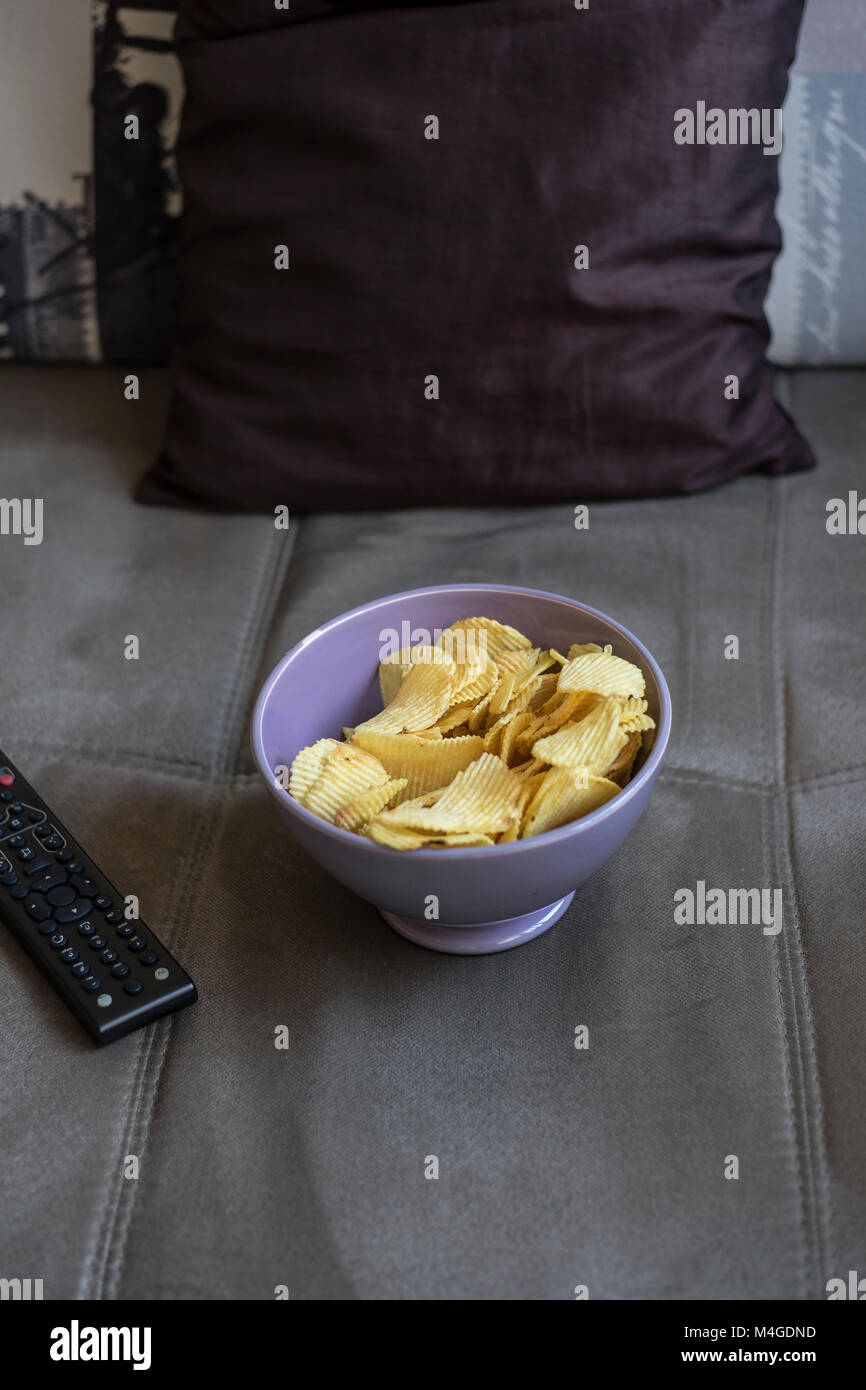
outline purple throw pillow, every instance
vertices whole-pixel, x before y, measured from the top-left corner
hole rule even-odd
[[[809,448],[773,397],[763,304],[780,239],[776,219],[779,123],[803,0],[589,0],[500,0],[403,6],[295,0],[286,12],[267,0],[186,0],[177,29],[187,93],[178,155],[184,194],[181,316],[173,362],[174,392],[162,454],[140,485],[139,498],[255,510],[283,504],[300,511],[428,504],[522,503],[699,491],[756,468],[776,474],[812,465]]]

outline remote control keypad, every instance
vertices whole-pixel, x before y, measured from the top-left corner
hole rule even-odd
[[[159,956],[137,932],[136,922],[128,921],[122,911],[115,908],[111,897],[100,892],[97,882],[91,878],[43,811],[14,803],[5,808],[8,813],[0,826],[0,838],[13,850],[29,882],[23,884],[11,862],[0,854],[0,886],[11,890],[10,896],[22,904],[51,949],[90,994],[103,986],[60,927],[77,923],[77,932],[104,965],[110,966],[113,979],[123,981],[126,994],[136,995],[144,991],[143,981],[131,976],[131,970],[89,920],[84,920],[95,906],[105,914],[105,920],[117,929],[115,934],[146,969],[158,965]],[[39,855],[38,849],[55,851],[53,861]],[[31,845],[21,830],[31,829],[36,843]],[[100,1007],[108,1007],[113,998],[101,994]],[[20,818],[26,810],[28,825]],[[169,972],[159,971],[160,980]]]
[[[48,957],[83,994],[98,996],[93,1001],[100,1011],[115,1008],[115,1015],[96,1025],[90,1013],[75,1009],[98,1042],[107,1041],[129,1029],[113,1027],[134,1007],[124,1005],[116,1015],[123,997],[111,992],[122,984],[123,994],[137,1000],[133,1016],[137,1021],[147,1021],[147,986],[151,982],[157,1003],[166,996],[166,981],[174,980],[176,1000],[167,1007],[178,1007],[195,1000],[195,987],[178,967],[174,972],[161,963],[159,950],[154,950],[137,919],[130,920],[100,883],[98,871],[76,857],[76,849],[43,808],[28,804],[29,787],[8,767],[0,766],[0,909],[4,898],[28,919],[32,940],[41,942],[36,956],[43,964]]]

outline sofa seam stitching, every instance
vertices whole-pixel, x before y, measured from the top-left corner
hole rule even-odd
[[[262,611],[262,601],[279,569],[279,554],[274,552],[272,565],[270,556],[276,549],[276,542],[264,548],[259,580],[254,590],[254,602],[240,643],[235,671],[219,726],[219,735],[215,744],[215,754],[227,743],[241,695],[245,688],[244,676],[248,668],[248,658],[257,626],[256,618]],[[209,770],[206,793],[195,841],[195,852],[188,857],[183,878],[181,899],[185,900],[195,879],[196,868],[200,879],[205,867],[205,851],[209,830],[217,828],[223,814],[227,788],[220,784],[223,780],[217,755]],[[122,1282],[127,1244],[132,1222],[134,1203],[129,1203],[124,1220],[115,1222],[115,1250],[106,1265],[105,1297],[113,1297]],[[147,1147],[159,1084],[164,1068],[174,1021],[170,1016],[166,1021],[162,1045],[155,1055],[150,1091],[151,1105],[144,1117],[140,1148],[143,1155]],[[179,945],[179,937],[176,933],[175,946]],[[290,554],[290,549],[286,555],[286,564]]]
[[[203,871],[201,858],[207,831],[214,819],[215,765],[207,770],[203,780],[202,799],[195,829],[183,867],[177,878],[178,886],[172,912],[166,915],[173,924],[177,923],[180,902],[186,901],[194,880],[196,865]],[[109,1299],[121,1280],[127,1240],[135,1205],[135,1189],[130,1195],[132,1200],[122,1209],[119,1190],[119,1199],[116,1203],[108,1240],[101,1287],[97,1296],[102,1300]],[[156,1097],[156,1084],[151,1086],[151,1105],[149,1113],[144,1116],[140,1142],[135,1145],[143,1159],[150,1134],[150,1124]],[[217,728],[225,730],[228,712],[233,702],[233,687],[237,680],[241,664],[238,660],[233,678],[229,683],[225,706]],[[165,1023],[161,1049],[154,1064],[155,1072],[161,1072],[172,1028],[170,1017]],[[132,1136],[141,1110],[140,1103],[129,1117],[129,1131]],[[265,562],[264,560],[253,592],[257,598],[261,588]],[[239,648],[245,653],[246,640],[243,636]],[[144,1092],[144,1073],[139,1094]],[[219,747],[219,733],[213,749]],[[172,944],[177,951],[176,938]]]
[[[816,1063],[816,1047],[803,954],[801,923],[793,860],[792,821],[787,778],[788,719],[781,605],[784,551],[783,526],[786,490],[782,479],[771,496],[772,530],[770,541],[771,627],[770,631],[772,686],[775,717],[775,763],[774,834],[777,868],[784,883],[792,925],[783,931],[778,953],[778,979],[785,1032],[793,1105],[792,1118],[802,1189],[802,1220],[807,1241],[803,1264],[804,1298],[815,1296],[811,1278],[816,1264],[819,1279],[826,1268],[827,1236],[822,1202],[831,1210],[823,1128],[823,1105]],[[814,1249],[810,1248],[808,1237],[814,1235]]]
[[[284,537],[275,531],[263,549],[263,556],[250,610],[238,648],[238,656],[220,722],[214,757],[203,780],[203,798],[194,840],[179,878],[175,907],[169,918],[176,925],[182,903],[186,901],[197,870],[200,877],[205,867],[205,849],[208,832],[217,825],[223,813],[230,780],[225,774],[226,754],[221,768],[219,758],[220,748],[228,744],[241,702],[246,700],[251,663],[247,660],[259,633],[263,649],[270,633],[278,589],[276,579],[288,566],[296,539],[287,547]],[[163,1023],[161,1046],[148,1048],[138,1089],[139,1101],[129,1118],[128,1131],[143,1159],[148,1145],[159,1086],[173,1030],[173,1017],[169,1016]],[[137,1183],[126,1206],[122,1206],[122,1188],[118,1188],[118,1199],[109,1229],[100,1299],[113,1299],[122,1281],[127,1244],[135,1204]],[[171,944],[177,949],[181,942],[181,932],[175,931]],[[146,1087],[150,1102],[146,1109],[142,1103]],[[263,603],[273,588],[270,605]],[[236,758],[236,746],[233,742],[231,759]]]
[[[101,1209],[99,1221],[85,1250],[78,1279],[78,1298],[82,1300],[98,1298],[111,1234],[112,1215],[117,1203],[107,1201]],[[144,1055],[150,1045],[146,1030],[136,1038],[135,1055],[123,1093],[116,1130],[114,1167],[121,1151],[129,1152],[129,1139],[131,1132],[131,1117],[136,1112],[140,1087],[139,1083]],[[110,1183],[112,1164],[106,1170],[106,1183]],[[118,1187],[117,1194],[118,1202],[120,1191]],[[92,1283],[93,1292],[89,1292]]]
[[[769,559],[761,571],[761,611],[769,631],[762,647],[768,667],[767,679],[758,679],[759,724],[761,731],[762,766],[770,796],[760,802],[763,865],[768,878],[774,877],[777,860],[777,827],[775,813],[777,791],[775,761],[771,753],[773,716],[768,695],[773,687],[773,662],[774,586],[772,576],[772,563],[777,522],[773,496],[769,494],[764,511],[763,530]],[[792,1179],[796,1229],[798,1237],[801,1293],[805,1288],[805,1268],[808,1257],[808,1238],[805,1214],[806,1204],[801,1155],[798,1142],[791,1051],[778,948],[773,953],[769,976],[775,999],[784,1118],[786,1123],[788,1156]]]
[[[783,1085],[787,1110],[790,1150],[798,1206],[797,1223],[800,1239],[800,1294],[807,1298],[809,1283],[808,1269],[810,1256],[808,1210],[809,1206],[805,1168],[808,1160],[800,1138],[799,1105],[795,1073],[795,1045],[791,1030],[796,1023],[785,992],[791,985],[783,944],[779,941],[773,957],[773,972],[777,1000]],[[762,681],[763,740],[773,785],[773,798],[770,804],[772,819],[772,858],[768,866],[774,877],[781,866],[778,814],[780,770],[777,757],[772,751],[774,735],[772,724],[778,724],[778,709],[776,703],[776,665],[778,654],[775,642],[776,608],[776,590],[775,569],[778,546],[779,518],[775,496],[768,497],[767,528],[768,562],[763,573],[768,626],[769,630],[765,648],[769,670],[766,686],[773,702],[772,719],[768,718],[770,701],[766,698]]]

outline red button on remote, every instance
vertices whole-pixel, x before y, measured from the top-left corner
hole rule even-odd
[[[8,787],[14,783],[14,775],[10,772],[3,772],[0,776],[0,785]]]

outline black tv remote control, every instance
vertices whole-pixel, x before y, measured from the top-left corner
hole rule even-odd
[[[59,994],[98,1045],[104,1045],[165,1014],[195,1002],[198,994],[191,979],[142,921],[126,918],[123,898],[0,749],[0,918],[44,971]]]

